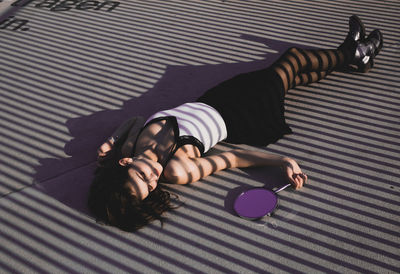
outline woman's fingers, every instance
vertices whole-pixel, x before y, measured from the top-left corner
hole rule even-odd
[[[297,189],[301,188],[307,181],[308,179],[307,175],[302,172],[300,167],[299,166],[296,161],[292,160],[291,160],[287,162],[286,167],[286,173],[287,177],[292,185]]]
[[[295,186],[296,189],[298,189],[302,187],[307,181],[308,178],[306,174],[302,173],[298,173],[300,174],[293,174],[293,178],[290,178],[291,183]]]
[[[305,173],[301,173],[300,175],[303,179],[304,183],[307,183],[308,177]]]
[[[296,189],[297,187],[296,183],[294,179],[289,177],[289,181]]]
[[[301,188],[303,184],[302,178],[299,176],[299,174],[294,175],[296,176],[296,180],[295,178],[296,184],[296,188]]]
[[[102,157],[106,155],[106,153],[112,149],[113,143],[113,139],[112,141],[110,137],[107,141],[100,146],[97,152],[98,154],[98,156]]]

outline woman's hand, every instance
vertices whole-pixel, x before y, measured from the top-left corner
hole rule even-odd
[[[103,157],[107,155],[107,151],[108,153],[112,148],[115,142],[115,138],[113,137],[111,137],[107,139],[107,141],[102,144],[97,151],[98,155],[98,157]]]
[[[297,189],[301,188],[307,181],[308,178],[307,175],[302,172],[299,166],[295,160],[289,158],[285,158],[284,161],[283,169],[286,175],[289,182]]]

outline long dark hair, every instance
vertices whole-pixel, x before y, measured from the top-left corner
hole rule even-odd
[[[118,162],[121,157],[121,147],[123,142],[120,139],[104,157],[100,157],[98,161],[98,166],[95,171],[94,178],[90,187],[88,202],[88,207],[98,222],[109,225],[115,226],[125,231],[134,231],[146,225],[155,220],[159,220],[162,225],[165,218],[161,215],[167,211],[175,208],[171,203],[171,195],[168,191],[164,190],[160,183],[143,201],[131,194],[131,190],[127,186],[129,166],[121,166]]]

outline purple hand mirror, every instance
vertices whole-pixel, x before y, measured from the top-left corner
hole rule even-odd
[[[240,217],[251,220],[255,220],[260,218],[266,215],[270,215],[276,209],[278,202],[278,198],[276,194],[290,186],[292,184],[288,184],[274,191],[259,187],[250,189],[242,192],[236,199],[234,203],[234,210]]]

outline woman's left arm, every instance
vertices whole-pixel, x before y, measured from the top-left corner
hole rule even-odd
[[[125,142],[122,146],[122,154],[130,149],[131,144],[136,140],[137,135],[144,123],[144,118],[140,116],[136,116],[131,118],[123,123],[113,132],[112,136],[107,139],[99,148],[97,152],[99,157],[103,157],[107,155],[107,154],[113,147],[116,142],[122,139]]]
[[[130,129],[127,137],[125,141],[122,146],[121,151],[122,157],[131,157],[133,152],[133,148],[135,144],[139,134],[141,131],[143,127],[145,121],[143,117],[139,116],[137,116],[134,121]]]
[[[296,189],[302,187],[307,180],[307,176],[303,173],[296,161],[290,158],[286,157],[259,151],[237,149],[218,154],[199,158],[173,158],[168,164],[164,173],[167,180],[173,183],[184,184],[194,182],[216,172],[229,168],[240,168],[260,166],[278,166],[282,167],[288,180]]]

